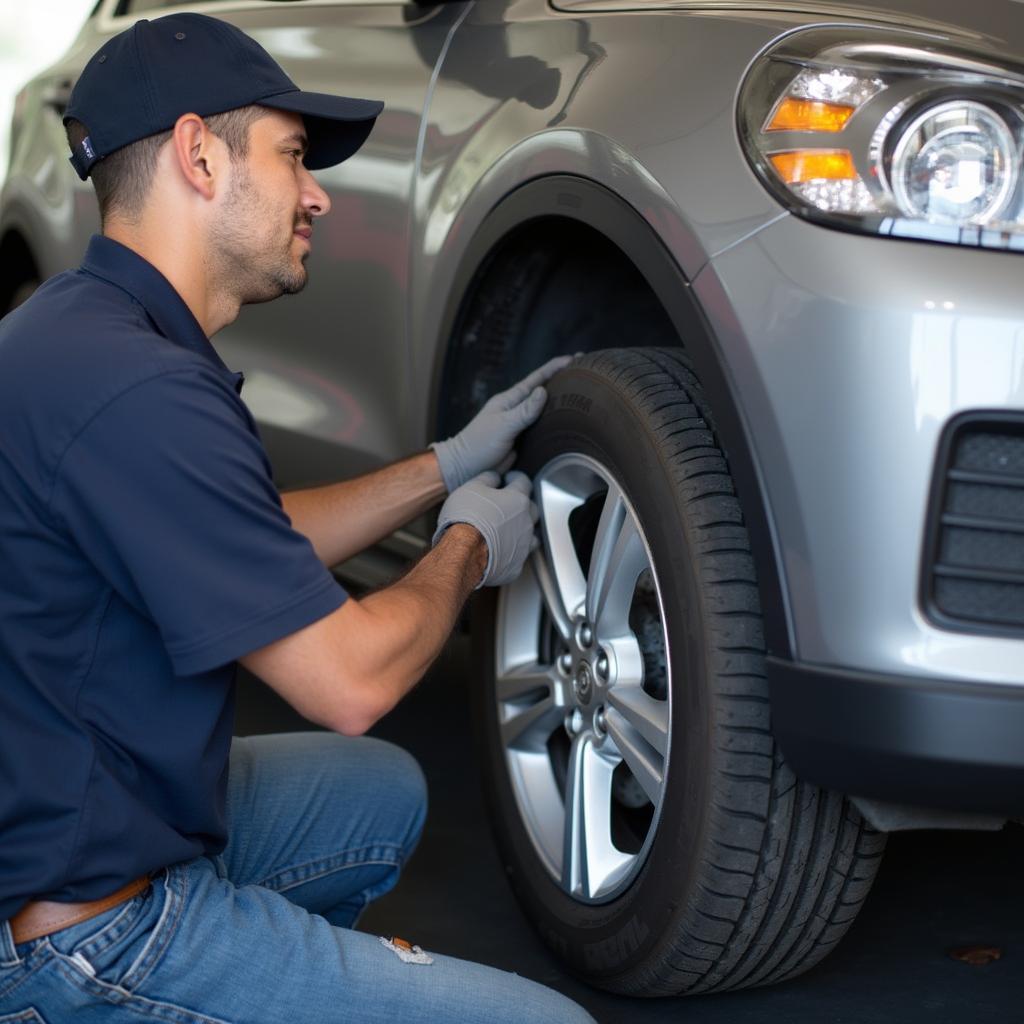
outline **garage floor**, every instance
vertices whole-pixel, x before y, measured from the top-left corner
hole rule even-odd
[[[404,746],[420,758],[430,785],[431,810],[423,841],[397,889],[367,911],[359,925],[364,931],[405,936],[428,949],[489,963],[553,986],[581,1002],[603,1024],[694,1021],[704,1024],[762,1022],[836,1024],[1017,1022],[1024,1017],[1024,827],[1010,826],[999,833],[912,833],[893,836],[866,908],[834,954],[807,975],[778,987],[686,1000],[629,1000],[590,989],[563,973],[522,917],[505,881],[487,827],[473,763],[467,696],[472,681],[467,638],[456,637],[415,693],[373,731]],[[310,727],[262,684],[240,672],[238,734],[301,730]],[[1000,961],[973,967],[948,957],[947,949],[977,944],[1002,948]]]

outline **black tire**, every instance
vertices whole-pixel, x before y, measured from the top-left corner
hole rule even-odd
[[[475,711],[482,750],[485,792],[503,861],[523,908],[551,949],[584,979],[615,992],[648,996],[719,991],[777,982],[806,970],[824,957],[851,925],[872,884],[886,838],[869,827],[846,798],[795,779],[772,738],[758,590],[742,510],[699,382],[681,349],[645,348],[590,353],[552,379],[545,413],[522,441],[518,466],[532,474],[563,452],[587,454],[609,469],[623,487],[645,532],[662,590],[672,669],[673,721],[663,809],[649,853],[629,889],[608,903],[584,903],[571,898],[541,864],[519,816],[499,738],[495,692],[496,595],[484,591],[474,608],[473,630],[483,682]]]

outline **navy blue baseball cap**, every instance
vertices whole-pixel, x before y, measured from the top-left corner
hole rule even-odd
[[[171,129],[182,114],[211,115],[254,104],[300,114],[304,119],[309,145],[303,163],[311,170],[326,168],[342,162],[358,150],[369,135],[383,102],[301,91],[263,47],[240,29],[220,19],[193,13],[179,13],[139,22],[107,41],[87,63],[72,92],[63,120],[77,119],[89,132],[69,157],[81,180],[86,180],[93,165],[120,148],[145,137]]]

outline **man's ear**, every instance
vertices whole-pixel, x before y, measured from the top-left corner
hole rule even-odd
[[[215,196],[217,179],[223,158],[218,147],[218,140],[198,114],[186,113],[175,122],[171,141],[174,160],[185,181],[205,198],[211,199]]]

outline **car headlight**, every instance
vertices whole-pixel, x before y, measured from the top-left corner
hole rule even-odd
[[[1010,128],[998,113],[977,101],[947,101],[926,109],[906,128],[897,141],[891,163],[892,190],[901,212],[906,216],[953,223],[988,223],[1008,213],[1007,206],[1017,180],[1017,144]]]
[[[1021,168],[1024,139],[1024,76],[956,49],[936,51],[934,37],[925,42],[908,33],[866,30],[814,29],[789,35],[755,62],[739,94],[739,121],[742,144],[758,176],[795,214],[833,226],[876,233],[1024,251],[1024,191]]]

